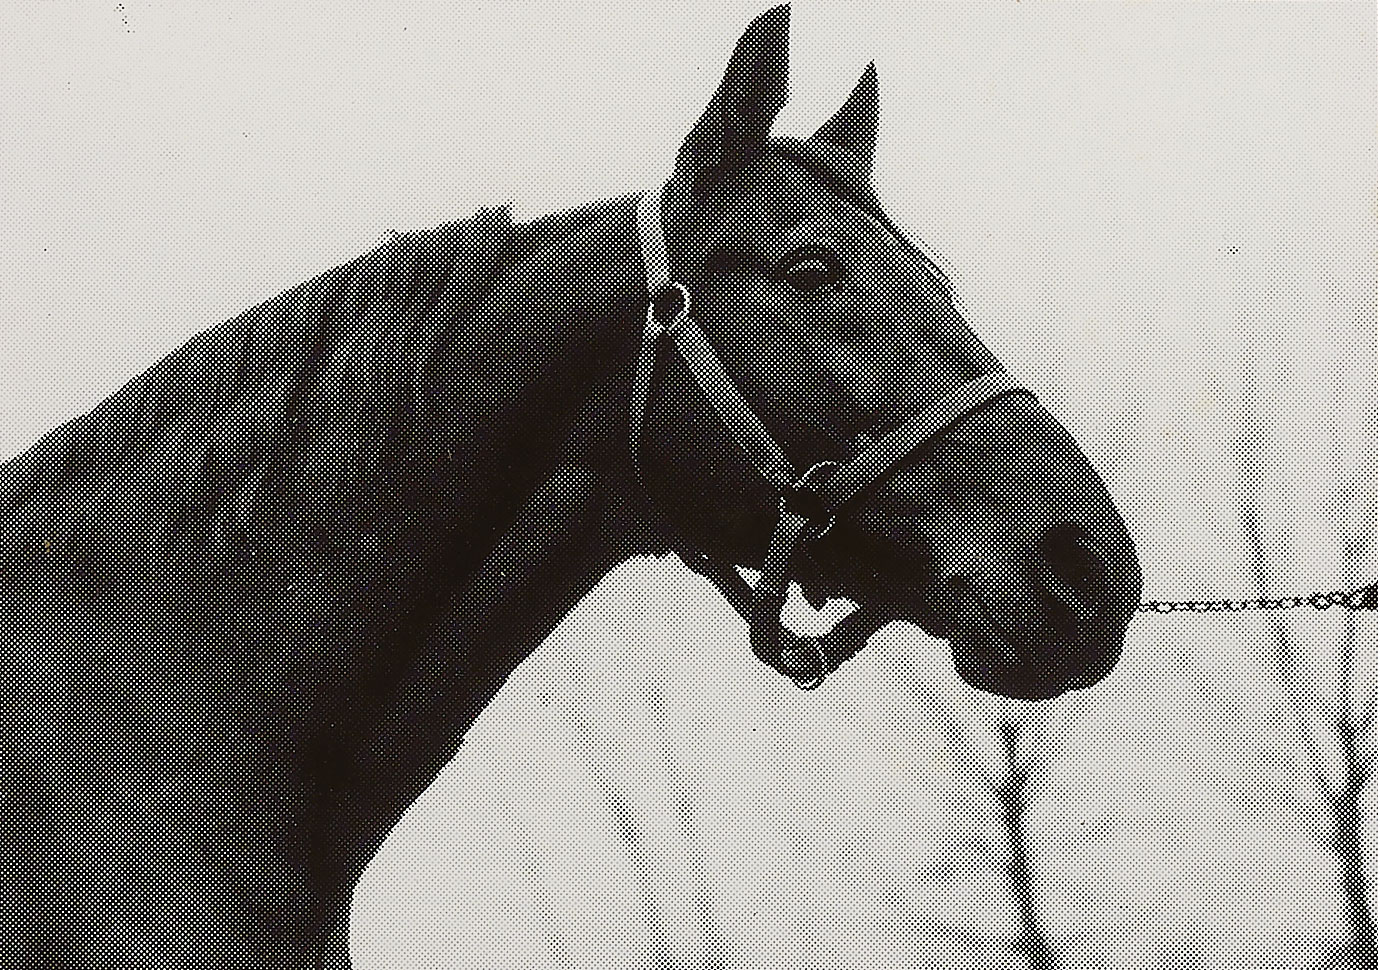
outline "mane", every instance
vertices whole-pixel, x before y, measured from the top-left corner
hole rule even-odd
[[[422,360],[439,346],[445,330],[466,317],[510,263],[514,232],[508,209],[502,206],[425,231],[394,235],[379,247],[193,337],[87,413],[48,433],[28,450],[0,466],[0,562],[36,535],[70,534],[73,517],[94,513],[131,478],[151,479],[168,500],[191,501],[251,471],[273,452],[290,448],[307,431],[317,439],[332,432],[329,416],[309,430],[296,426],[309,402],[331,402],[314,412],[338,409],[355,434],[382,436],[412,377],[408,362]]]

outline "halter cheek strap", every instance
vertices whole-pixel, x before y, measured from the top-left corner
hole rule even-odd
[[[671,281],[660,212],[661,189],[643,194],[638,207],[639,228],[647,276],[649,302],[632,394],[629,433],[632,458],[640,479],[640,439],[651,392],[659,347],[665,337],[671,339],[730,433],[764,476],[778,491],[790,488],[796,479],[792,464],[740,393],[693,317],[689,292],[683,285]],[[659,314],[668,304],[672,308],[667,320]]]
[[[638,205],[639,232],[647,276],[648,311],[630,397],[629,432],[631,455],[637,478],[641,480],[640,445],[660,348],[667,339],[673,343],[729,433],[781,498],[777,523],[763,562],[761,576],[754,587],[747,585],[734,568],[701,553],[688,556],[685,563],[711,580],[750,625],[752,650],[761,660],[788,673],[802,689],[817,687],[829,672],[858,651],[885,620],[862,606],[823,637],[800,637],[781,625],[780,614],[787,596],[793,560],[802,545],[827,531],[840,508],[888,474],[911,452],[968,413],[1005,394],[1024,391],[1001,369],[958,385],[939,400],[844,463],[821,462],[800,475],[738,390],[692,315],[689,291],[671,278],[661,217],[662,187],[644,194]]]

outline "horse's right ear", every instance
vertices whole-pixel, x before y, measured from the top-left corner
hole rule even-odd
[[[736,46],[718,90],[685,140],[678,154],[676,173],[688,176],[692,185],[699,185],[704,177],[740,164],[768,138],[773,122],[788,98],[789,5],[783,4],[761,14],[749,25]]]

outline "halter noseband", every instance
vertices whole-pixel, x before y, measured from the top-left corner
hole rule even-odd
[[[848,462],[818,462],[801,476],[740,393],[692,315],[688,288],[671,279],[661,214],[663,185],[642,195],[638,207],[638,221],[649,299],[644,332],[631,389],[629,427],[631,456],[637,477],[641,481],[640,446],[660,345],[669,337],[730,434],[780,496],[779,516],[755,587],[748,586],[733,566],[700,553],[689,556],[685,563],[711,580],[749,624],[752,649],[759,659],[780,669],[787,653],[793,657],[788,666],[808,670],[805,675],[788,672],[802,689],[816,688],[833,669],[858,651],[885,620],[862,607],[841,621],[824,637],[799,637],[780,623],[790,583],[790,568],[798,548],[828,531],[839,509],[892,471],[909,453],[970,412],[1007,393],[1026,392],[1002,370],[992,371],[958,385],[928,408],[867,446]]]

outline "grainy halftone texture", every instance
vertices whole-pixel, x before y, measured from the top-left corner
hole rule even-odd
[[[454,331],[509,265],[513,230],[504,210],[490,210],[467,221],[406,235],[196,337],[85,416],[74,420],[0,468],[0,631],[4,673],[0,709],[5,801],[0,892],[0,964],[17,967],[287,966],[324,919],[333,861],[319,846],[339,822],[332,787],[341,771],[330,733],[367,727],[370,698],[382,695],[423,636],[427,603],[446,594],[438,500],[415,473],[451,461],[441,450],[464,445],[463,435],[428,439],[415,371],[454,372]],[[428,406],[454,412],[465,393],[450,388]]]
[[[651,508],[627,476],[626,391],[643,307],[631,200],[626,197],[514,227],[501,209],[430,232],[409,234],[198,338],[113,398],[0,471],[0,642],[4,650],[0,966],[343,966],[352,886],[390,830],[452,756],[461,782],[444,829],[402,823],[418,852],[400,884],[374,895],[361,936],[392,940],[381,966],[443,966],[446,942],[471,966],[830,967],[1375,966],[1369,901],[1374,707],[1365,685],[1369,616],[1294,616],[1152,617],[1155,643],[1099,692],[1028,707],[961,689],[941,644],[916,632],[884,631],[819,694],[801,696],[749,657],[747,631],[708,587],[659,552],[713,547],[726,564],[760,562],[779,496],[760,479],[682,366],[660,360],[648,426]],[[869,188],[880,95],[873,67],[812,139],[762,141],[786,95],[785,17],[776,9],[753,24],[680,160],[700,191],[669,225],[712,351],[798,467],[847,456],[993,363],[953,306],[951,283],[896,230]],[[949,639],[962,678],[1008,695],[1041,696],[1104,677],[1119,657],[1118,618],[1138,596],[1135,555],[1096,473],[1048,410],[1021,396],[974,408],[863,497],[791,569],[811,600],[847,593]],[[1239,438],[1237,514],[1246,531],[1246,575],[1201,588],[1178,561],[1154,595],[1250,597],[1193,600],[1181,611],[1221,613],[1237,605],[1366,606],[1369,597],[1276,598],[1311,588],[1270,563],[1264,506],[1277,501],[1256,406]],[[1102,424],[1122,393],[1055,342],[1077,329],[1045,288],[1103,254],[1070,251],[1041,228],[1007,305],[1056,367],[1077,373]],[[1047,215],[1096,193],[1016,139],[1010,156],[985,159]],[[1357,483],[1339,501],[1355,518],[1332,582],[1360,581],[1374,513],[1370,492]],[[1184,669],[1189,637],[1218,663],[1216,620],[1258,649],[1217,680]],[[1025,44],[1014,30],[1009,51],[955,54],[982,104]],[[1244,709],[1250,659],[1282,688],[1279,717]],[[1143,356],[1153,376],[1198,362],[1172,345]],[[932,156],[905,158],[905,187],[928,191]],[[1120,149],[1152,170],[1171,135]],[[1230,821],[1266,816],[1269,838],[1250,846]],[[1162,388],[1164,408],[1180,417],[1200,404]],[[981,191],[951,204],[962,220],[990,200]],[[1224,790],[1219,766],[1236,762],[1244,791]],[[822,626],[796,599],[785,607],[795,625]],[[543,640],[549,646],[497,693],[512,668]],[[1248,933],[1278,922],[1266,957]],[[1098,35],[1071,59],[1070,74],[1092,61]],[[1268,738],[1239,753],[1249,723]]]

